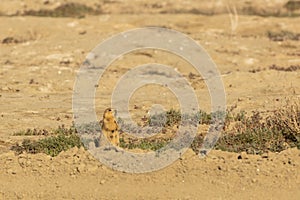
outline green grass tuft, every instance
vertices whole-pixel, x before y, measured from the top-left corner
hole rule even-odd
[[[79,147],[83,146],[79,136],[76,134],[77,132],[74,126],[72,126],[69,128],[65,128],[65,126],[59,126],[58,128],[51,131],[43,130],[32,129],[28,129],[25,131],[19,131],[13,135],[20,136],[48,136],[48,137],[36,140],[24,139],[21,145],[17,144],[10,148],[20,155],[22,152],[33,153],[33,154],[40,153],[44,153],[51,156],[57,156],[61,152],[67,150],[76,146]]]

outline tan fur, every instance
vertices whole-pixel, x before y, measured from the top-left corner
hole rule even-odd
[[[102,131],[103,135],[107,138],[109,142],[115,146],[119,146],[119,128],[114,116],[113,111],[111,108],[107,108],[104,112],[103,116]]]

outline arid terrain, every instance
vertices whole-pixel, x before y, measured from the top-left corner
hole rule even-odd
[[[118,33],[136,28],[154,26],[173,29],[181,32],[192,38],[204,48],[218,67],[225,89],[227,107],[238,111],[269,113],[284,105],[291,99],[299,102],[300,94],[300,25],[299,4],[295,4],[295,10],[285,0],[261,1],[237,1],[223,0],[207,1],[179,0],[172,1],[120,0],[93,0],[89,1],[69,0],[46,0],[40,1],[22,0],[0,0],[0,120],[0,199],[300,199],[300,149],[290,148],[281,152],[271,152],[260,155],[252,155],[214,150],[205,158],[201,159],[190,149],[178,160],[171,165],[161,170],[143,174],[131,174],[113,170],[100,163],[82,148],[73,148],[54,157],[44,154],[15,154],[11,147],[28,136],[15,136],[14,133],[31,128],[52,130],[60,125],[71,126],[73,120],[72,101],[73,89],[77,73],[89,52],[104,40]],[[112,91],[119,78],[127,71],[138,65],[149,63],[160,63],[174,67],[190,82],[198,98],[201,110],[210,111],[210,99],[207,87],[200,75],[183,59],[164,51],[145,50],[141,52],[133,52],[124,56],[112,63],[97,85],[96,100],[96,111],[100,121],[104,109],[110,106]],[[175,96],[165,88],[155,86],[151,89],[147,86],[136,91],[130,100],[129,109],[134,119],[139,119],[147,114],[153,104],[162,104],[167,109],[178,108]]]

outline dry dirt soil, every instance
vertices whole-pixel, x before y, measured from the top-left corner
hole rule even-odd
[[[55,157],[51,157],[44,154],[25,154],[17,155],[9,148],[14,144],[21,141],[25,137],[13,136],[15,132],[29,128],[52,129],[63,124],[70,126],[73,120],[72,105],[72,94],[77,72],[88,53],[102,41],[120,32],[140,27],[155,26],[170,28],[186,34],[203,46],[214,61],[219,69],[225,88],[228,107],[235,107],[235,111],[244,110],[248,112],[259,110],[267,113],[285,104],[287,99],[300,98],[300,69],[294,71],[269,69],[273,65],[287,69],[291,66],[300,66],[300,17],[289,17],[292,12],[284,6],[287,1],[186,1],[182,0],[170,1],[157,1],[102,0],[80,1],[46,0],[42,1],[16,0],[1,0],[0,7],[0,121],[0,199],[300,199],[300,150],[290,149],[277,153],[268,153],[263,156],[232,153],[213,150],[206,158],[200,159],[191,149],[173,164],[159,171],[143,174],[128,174],[113,170],[103,165],[82,149],[74,148]],[[105,108],[109,107],[113,86],[124,73],[139,64],[155,62],[172,66],[188,79],[195,90],[200,102],[201,109],[210,111],[210,101],[208,91],[202,77],[185,61],[167,52],[147,50],[126,55],[112,63],[99,82],[96,97],[96,109],[99,120]],[[137,118],[145,116],[153,104],[163,104],[166,109],[178,106],[175,98],[169,91],[162,88],[145,88],[139,89],[131,98],[129,108],[131,114]],[[83,3],[94,10],[76,16],[56,17],[28,16],[44,9],[52,11],[68,2]],[[271,16],[278,13],[284,15],[280,17]],[[270,34],[275,37],[269,38]]]

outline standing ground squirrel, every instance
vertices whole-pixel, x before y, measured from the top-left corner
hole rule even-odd
[[[113,110],[111,108],[107,108],[104,112],[103,116],[102,127],[102,131],[103,135],[107,138],[109,142],[115,146],[119,146],[119,128],[114,116]]]

